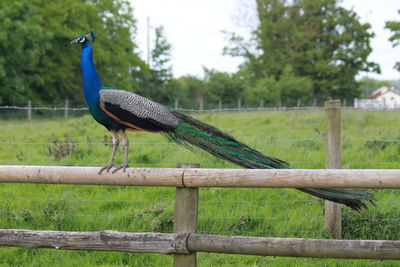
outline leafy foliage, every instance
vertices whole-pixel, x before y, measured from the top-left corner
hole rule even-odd
[[[156,80],[163,81],[167,81],[171,80],[172,76],[172,67],[170,62],[171,58],[171,50],[172,46],[168,42],[164,34],[164,27],[160,26],[155,29],[155,46],[151,53],[152,57],[152,63],[151,61],[152,71],[154,76]]]
[[[256,105],[261,100],[265,100],[265,104],[272,106],[295,106],[302,103],[310,103],[312,96],[312,83],[310,79],[306,77],[299,77],[295,76],[289,66],[282,75],[278,81],[272,76],[264,78],[258,79],[255,86],[250,87],[247,91],[246,97],[247,101]]]
[[[179,99],[179,107],[198,108],[202,100],[205,108],[214,108],[220,103],[224,107],[235,107],[239,98],[243,100],[243,106],[258,106],[261,102],[271,106],[311,105],[317,98],[319,103],[328,98],[344,98],[351,99],[363,93],[368,95],[379,86],[389,84],[371,79],[362,79],[359,84],[354,78],[360,70],[379,71],[378,65],[366,60],[371,50],[369,43],[372,36],[369,24],[362,24],[355,13],[338,6],[336,0],[255,0],[259,24],[250,41],[232,33],[229,47],[225,48],[224,54],[243,57],[245,61],[237,73],[228,73],[204,68],[204,77],[187,75],[174,79],[172,72],[172,47],[166,38],[163,26],[155,28],[155,38],[150,62],[145,62],[139,57],[135,40],[136,21],[132,13],[132,8],[128,0],[34,0],[2,0],[0,6],[0,105],[25,105],[28,98],[36,105],[60,105],[68,98],[73,105],[83,105],[83,99],[79,60],[79,48],[70,45],[69,41],[74,37],[92,30],[97,36],[94,58],[95,63],[104,85],[133,91],[169,106],[174,106],[175,99]],[[400,25],[398,21],[388,21],[385,26],[394,33],[390,40],[398,46]]]
[[[251,86],[256,86],[259,79],[285,79],[285,70],[289,65],[292,70],[292,75],[296,77],[307,77],[312,83],[312,96],[320,101],[330,98],[344,98],[351,99],[359,94],[355,76],[360,71],[373,71],[380,72],[377,64],[366,60],[372,50],[370,46],[370,39],[374,36],[369,30],[371,25],[360,23],[356,13],[338,6],[336,0],[297,0],[293,1],[279,0],[256,0],[256,5],[259,24],[253,35],[251,43],[244,43],[243,39],[235,35],[231,35],[231,47],[225,48],[225,53],[235,56],[243,56],[247,61],[242,67],[252,79],[248,79]],[[249,45],[254,45],[250,49]]]
[[[67,97],[74,103],[79,103],[83,101],[81,90],[81,82],[79,62],[79,49],[70,45],[69,41],[77,35],[86,33],[91,30],[97,34],[99,41],[96,45],[95,61],[103,79],[116,87],[127,88],[132,88],[132,80],[129,74],[132,69],[141,69],[144,64],[135,52],[136,46],[132,40],[132,36],[135,30],[135,21],[132,16],[132,9],[127,0],[118,0],[114,1],[102,0],[85,1],[77,0],[39,0],[35,1],[23,0],[14,1],[10,0],[5,0],[0,2],[0,61],[0,104],[24,104],[28,98],[37,104],[46,103],[58,104],[63,102]]]
[[[385,27],[386,28],[392,31],[392,36],[388,39],[393,43],[393,47],[399,46],[400,44],[400,21],[387,21]],[[394,67],[399,71],[400,71],[400,62],[397,62]],[[400,10],[398,12],[400,15]]]
[[[179,87],[178,91],[179,90],[181,91],[180,98],[181,99],[183,98],[185,102],[182,104],[189,104],[193,107],[198,107],[201,100],[202,99],[207,99],[209,92],[206,90],[204,81],[194,76],[190,75],[185,75],[187,76],[182,76],[177,79],[177,84]]]
[[[171,61],[171,52],[172,46],[165,37],[164,28],[165,27],[161,26],[155,29],[155,36],[154,47],[151,52],[151,62],[148,62],[149,65],[144,76],[139,78],[140,80],[140,87],[137,92],[142,95],[162,103],[170,103],[178,95],[174,89],[176,84],[173,81],[173,77]],[[137,76],[136,72],[133,76]]]
[[[237,98],[243,97],[244,87],[244,82],[238,74],[232,74],[215,70],[208,69],[204,68],[205,76],[205,86],[208,93],[208,100],[213,102],[217,102],[221,100],[225,104],[232,106],[236,105]]]

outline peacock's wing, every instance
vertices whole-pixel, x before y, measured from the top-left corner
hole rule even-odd
[[[178,120],[171,112],[161,105],[146,98],[138,95],[134,93],[122,90],[110,89],[102,89],[100,92],[100,107],[106,114],[119,123],[127,126],[127,129],[135,131],[166,132],[173,131],[176,127],[178,123]]]

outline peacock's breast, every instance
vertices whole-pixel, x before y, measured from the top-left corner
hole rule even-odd
[[[91,114],[96,121],[101,124],[108,129],[113,129],[118,131],[118,130],[126,128],[125,126],[117,122],[110,117],[101,109],[99,105],[92,105],[88,107]]]

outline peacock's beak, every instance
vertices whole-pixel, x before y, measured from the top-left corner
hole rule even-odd
[[[74,39],[70,42],[72,44],[77,43],[77,39],[76,38]]]

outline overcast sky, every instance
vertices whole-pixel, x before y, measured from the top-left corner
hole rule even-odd
[[[134,13],[138,23],[138,32],[137,39],[142,58],[146,60],[147,48],[147,17],[150,17],[151,33],[151,40],[154,40],[154,27],[163,25],[165,29],[165,34],[168,40],[172,45],[172,56],[173,70],[176,77],[187,74],[202,76],[203,72],[203,67],[216,69],[222,71],[234,72],[243,59],[226,56],[222,56],[223,47],[228,43],[222,31],[235,32],[248,37],[251,26],[254,22],[250,13],[252,9],[242,3],[250,0],[130,0],[134,8]],[[362,22],[368,21],[376,35],[371,43],[373,51],[368,59],[381,65],[382,75],[370,73],[369,76],[381,79],[400,79],[400,73],[393,69],[395,62],[400,60],[400,47],[393,48],[389,41],[390,31],[384,29],[385,20],[400,20],[400,16],[397,12],[400,8],[400,0],[345,0],[340,4],[347,8],[352,9],[358,14]],[[358,76],[365,76],[364,72]]]

